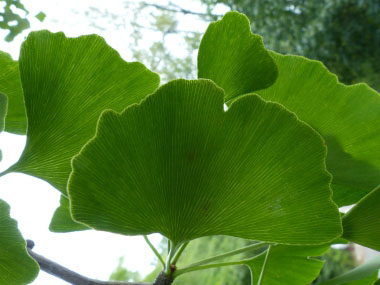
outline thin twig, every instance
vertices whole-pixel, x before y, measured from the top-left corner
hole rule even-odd
[[[36,253],[32,250],[34,246],[34,242],[30,240],[27,240],[27,249],[29,254],[32,258],[36,260],[40,267],[40,269],[71,284],[76,285],[145,285],[152,284],[154,283],[131,282],[104,281],[101,281],[85,277],[52,261]]]
[[[170,4],[171,6],[175,6],[175,8],[171,8],[166,6],[161,5],[152,3],[142,2],[140,5],[153,7],[158,9],[170,12],[178,13],[195,15],[205,17],[211,17],[213,16],[218,17],[223,15],[211,15],[207,13],[197,12],[185,9],[177,5]]]

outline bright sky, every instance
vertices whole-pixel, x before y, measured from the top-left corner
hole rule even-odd
[[[47,183],[36,178],[21,174],[9,174],[0,178],[0,198],[11,204],[11,216],[18,221],[20,230],[25,238],[34,240],[36,252],[87,277],[107,280],[112,271],[117,267],[119,256],[125,256],[124,263],[129,270],[140,271],[142,275],[148,274],[154,267],[152,263],[154,256],[144,241],[142,237],[129,237],[102,232],[92,231],[58,234],[49,232],[48,227],[52,216],[59,203],[59,192]],[[66,35],[71,37],[94,33],[102,35],[112,47],[119,51],[124,59],[130,60],[131,55],[128,51],[129,35],[131,31],[127,21],[132,18],[132,12],[125,8],[125,0],[114,0],[110,1],[96,0],[67,0],[63,1],[55,0],[24,0],[23,3],[30,12],[31,28],[20,35],[11,43],[7,43],[2,39],[6,36],[6,31],[0,30],[0,50],[10,53],[14,59],[18,58],[20,45],[29,32],[33,30],[47,29],[54,32],[64,31]],[[4,170],[17,161],[25,145],[26,137],[3,133],[0,136],[0,147],[3,153],[3,160],[0,164],[0,170]],[[104,30],[91,26],[86,12],[90,6],[121,16],[116,21],[120,21],[118,28],[109,18],[92,20],[96,26],[102,26]],[[204,31],[208,25],[193,16],[181,17],[178,29],[183,30],[193,30]],[[32,284],[39,285],[57,285],[66,283],[41,271],[38,277]],[[198,0],[189,1],[171,1],[195,12],[203,10]],[[173,53],[179,56],[185,52],[178,43],[178,39],[168,37],[169,43],[173,48]],[[48,16],[43,23],[32,17],[42,11]],[[157,246],[161,239],[161,235],[155,234],[150,237],[153,243]],[[150,40],[156,37],[155,33],[145,31]],[[153,2],[165,4],[166,0]],[[149,45],[149,39],[143,42]],[[219,13],[225,12],[223,7]]]

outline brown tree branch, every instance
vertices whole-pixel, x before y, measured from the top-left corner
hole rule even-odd
[[[154,283],[133,282],[101,281],[85,277],[52,261],[36,253],[32,250],[34,246],[34,242],[30,240],[27,240],[27,249],[29,254],[32,258],[36,260],[40,267],[40,269],[71,284],[76,285],[150,285]]]

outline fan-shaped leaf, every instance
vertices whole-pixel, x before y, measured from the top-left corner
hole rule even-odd
[[[26,284],[33,281],[36,277],[39,271],[38,265],[28,254],[26,248],[26,243],[17,228],[17,222],[9,217],[9,205],[0,199],[0,284],[5,285],[19,285]]]
[[[23,44],[19,61],[21,78],[23,88],[28,119],[28,136],[25,149],[20,159],[8,172],[14,171],[21,172],[42,178],[65,194],[67,181],[71,169],[70,160],[94,134],[97,120],[101,112],[107,108],[120,111],[130,104],[137,102],[153,91],[158,86],[159,80],[158,76],[147,69],[140,63],[127,63],[122,60],[117,52],[107,45],[101,37],[93,35],[76,38],[66,38],[62,32],[55,34],[45,31],[31,33]]]
[[[129,107],[121,114],[111,111],[105,111],[99,121],[96,135],[73,161],[73,170],[69,184],[72,214],[75,219],[96,229],[131,235],[159,232],[177,243],[203,236],[221,234],[256,240],[270,241],[297,244],[317,244],[329,241],[340,235],[341,230],[339,213],[332,201],[329,186],[330,177],[326,171],[324,163],[325,151],[321,137],[314,131],[278,104],[265,102],[255,95],[247,95],[233,103],[227,112],[223,112],[224,92],[209,80],[177,80],[164,85],[140,104]]]
[[[275,245],[270,246],[267,252],[264,252],[260,255],[246,262],[251,271],[252,284],[269,285],[281,285],[285,284],[300,285],[310,284],[314,280],[316,279],[323,266],[324,262],[320,260],[311,258],[310,257],[321,255],[329,249],[330,245],[326,245],[307,247],[297,246]]]
[[[202,39],[198,54],[198,78],[204,78],[211,79],[225,90],[226,96],[226,100],[261,89],[265,88],[273,84],[277,77],[278,72],[276,66],[268,52],[264,47],[261,36],[252,34],[248,18],[244,15],[237,12],[229,12],[219,21],[210,24]]]
[[[380,213],[379,209],[380,201],[380,187],[378,187],[358,202],[342,219],[344,232],[343,233],[344,238],[367,247],[380,251]]]
[[[321,134],[326,141],[328,149],[327,164],[327,169],[333,176],[332,187],[334,194],[334,200],[340,205],[348,205],[356,202],[380,184],[380,150],[379,146],[380,134],[380,97],[378,93],[364,84],[348,86],[339,83],[336,76],[329,72],[322,63],[297,56],[287,56],[271,53],[279,69],[279,76],[275,84],[267,89],[257,92],[266,100],[277,102],[296,113],[299,118],[309,124]]]

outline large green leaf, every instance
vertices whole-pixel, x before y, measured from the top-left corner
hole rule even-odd
[[[101,37],[93,35],[76,38],[66,38],[62,32],[54,34],[47,31],[32,32],[22,46],[19,63],[28,121],[27,141],[25,149],[19,161],[6,172],[22,172],[44,179],[62,192],[66,192],[67,180],[71,170],[70,160],[93,135],[96,127],[96,123],[101,112],[106,109],[111,109],[120,111],[130,104],[138,102],[148,94],[155,90],[159,83],[158,75],[148,70],[140,63],[127,63],[123,61],[117,52],[107,45]]]
[[[281,285],[285,284],[300,285],[310,284],[314,280],[316,279],[324,264],[324,262],[310,257],[319,256],[328,250],[330,245],[306,247],[298,246],[273,245],[265,252],[258,256],[251,259],[246,262],[251,271],[252,285]]]
[[[262,39],[260,36],[252,34],[248,18],[244,15],[237,12],[229,12],[219,21],[210,24],[202,39],[198,54],[198,77],[211,79],[225,90],[226,96],[226,100],[270,86],[275,82],[278,72],[276,66],[268,52],[264,47]]]
[[[379,209],[380,201],[380,187],[378,187],[362,199],[345,215],[344,215],[342,220],[344,229],[343,236],[346,239],[370,248],[380,251],[380,207]]]
[[[233,103],[227,112],[223,112],[224,92],[209,80],[177,80],[164,85],[140,104],[129,107],[122,114],[111,111],[105,111],[99,120],[96,137],[87,144],[73,161],[73,169],[68,186],[73,218],[96,229],[131,235],[159,232],[176,243],[208,235],[227,235],[250,239],[295,244],[317,244],[329,241],[341,234],[340,218],[336,205],[331,201],[330,177],[325,168],[324,159],[326,150],[319,135],[278,104],[265,102],[256,95],[247,95]]]
[[[380,183],[380,150],[379,146],[380,134],[380,97],[378,93],[364,84],[348,86],[339,83],[336,76],[329,72],[322,63],[297,56],[287,56],[271,53],[279,69],[279,76],[275,84],[267,89],[258,92],[264,99],[280,103],[290,110],[296,113],[299,118],[309,124],[321,134],[326,141],[328,149],[327,164],[327,169],[333,176],[332,187],[334,194],[334,200],[339,205],[346,205],[354,203],[373,189]]]
[[[18,134],[25,134],[27,125],[23,95],[20,77],[18,62],[14,61],[9,54],[0,51],[0,92],[2,92],[8,96],[9,104],[8,113],[7,113],[5,130],[8,132]]]
[[[0,284],[5,285],[20,285],[32,282],[38,274],[39,270],[38,264],[28,255],[26,248],[26,242],[22,237],[17,227],[17,222],[9,217],[9,211],[10,209],[8,204],[1,200],[0,201]]]
[[[60,205],[56,210],[49,226],[49,230],[53,232],[62,233],[85,230],[89,229],[88,227],[82,224],[76,222],[72,219],[69,206],[69,201],[65,196],[61,195],[60,201]]]
[[[329,280],[322,283],[319,285],[331,285],[348,284],[352,285],[367,284],[373,284],[376,280],[375,276],[380,268],[380,254],[379,254],[367,262],[341,275]]]

